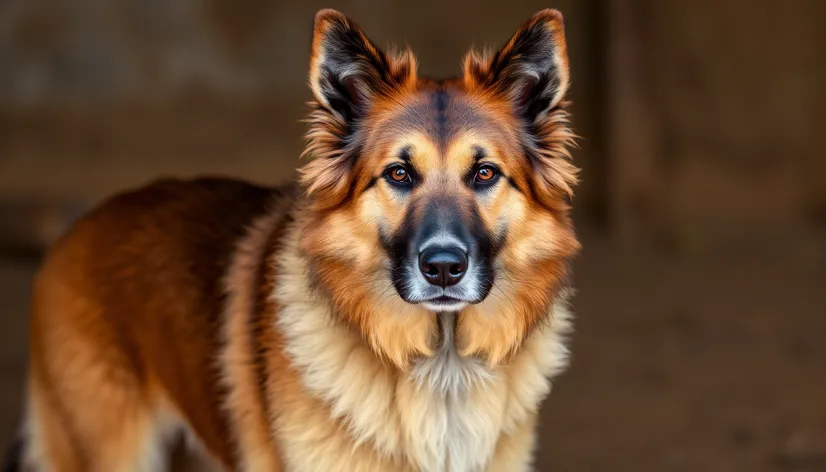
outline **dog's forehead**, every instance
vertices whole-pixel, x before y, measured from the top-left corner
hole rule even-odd
[[[410,143],[414,149],[420,147],[436,151],[439,160],[448,159],[455,153],[449,152],[460,143],[469,149],[473,147],[473,141],[466,138],[473,135],[483,141],[493,141],[501,138],[504,132],[504,126],[484,102],[456,86],[437,85],[424,88],[398,101],[394,101],[393,106],[388,108],[386,117],[381,128],[381,139],[392,142],[411,136],[416,136],[418,140],[426,140],[426,143]]]

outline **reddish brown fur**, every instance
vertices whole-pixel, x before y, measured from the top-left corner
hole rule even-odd
[[[219,180],[201,180],[191,182],[161,181],[141,191],[118,196],[83,219],[55,247],[36,280],[31,327],[31,379],[41,392],[53,392],[63,398],[44,399],[51,412],[60,412],[68,443],[74,446],[63,461],[77,464],[77,470],[86,470],[91,452],[80,445],[95,445],[107,431],[83,431],[83,408],[105,408],[97,391],[110,387],[124,395],[139,395],[135,400],[148,408],[160,395],[173,401],[173,407],[185,416],[206,447],[224,463],[231,464],[232,456],[218,382],[220,374],[215,363],[209,361],[218,350],[223,291],[222,282],[234,244],[252,218],[265,211],[274,192],[238,182]],[[76,344],[75,354],[65,351],[68,342]],[[71,399],[64,394],[68,389],[78,396]],[[89,372],[100,372],[92,379]]]

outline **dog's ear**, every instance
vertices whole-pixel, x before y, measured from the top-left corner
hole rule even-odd
[[[416,82],[416,61],[409,49],[398,55],[390,55],[375,46],[354,22],[339,12],[327,9],[319,11],[315,18],[309,76],[309,81],[314,97],[309,123],[305,153],[314,158],[301,169],[301,181],[317,206],[324,208],[332,207],[344,201],[354,187],[352,180],[362,144],[361,123],[379,97],[397,93]]]
[[[559,10],[547,9],[539,12],[519,28],[507,44],[492,56],[481,56],[471,51],[465,61],[465,80],[476,86],[486,87],[507,95],[511,101],[518,116],[530,122],[539,121],[550,111],[561,103],[567,92],[569,84],[569,69],[563,17]]]
[[[575,136],[568,126],[568,115],[565,109],[567,102],[565,98],[570,83],[566,41],[562,14],[555,10],[547,9],[537,13],[519,28],[512,38],[495,54],[481,55],[474,52],[469,53],[464,63],[464,78],[467,88],[505,99],[522,125],[522,145],[531,167],[532,188],[536,196],[544,205],[554,208],[566,208],[564,196],[572,197],[578,170],[570,161],[571,157],[569,148],[575,144]]]
[[[315,19],[309,77],[311,88],[317,103],[349,124],[363,115],[377,96],[388,92],[412,79],[415,74],[415,64],[409,53],[400,57],[392,57],[376,47],[354,22],[338,11],[327,9],[318,12]]]

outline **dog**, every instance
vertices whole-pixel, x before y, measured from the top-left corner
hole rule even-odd
[[[166,179],[115,196],[82,217],[50,250],[33,284],[26,414],[16,468],[40,472],[167,471],[169,447],[180,436],[217,471],[414,471],[435,472],[522,471],[531,469],[539,406],[567,362],[569,263],[580,249],[569,214],[578,174],[569,151],[576,140],[568,121],[569,68],[562,14],[549,8],[532,16],[497,53],[468,53],[461,76],[441,81],[418,77],[415,56],[408,50],[391,54],[376,47],[353,21],[335,10],[321,10],[315,17],[309,76],[312,98],[306,152],[310,157],[295,184],[270,188],[225,178]]]

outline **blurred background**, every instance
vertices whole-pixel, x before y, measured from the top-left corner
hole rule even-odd
[[[301,148],[308,91],[305,85],[312,16],[319,7],[335,7],[353,17],[378,44],[409,44],[419,56],[422,75],[445,76],[459,73],[462,54],[471,46],[497,46],[539,8],[556,7],[565,13],[573,76],[574,126],[583,139],[574,156],[584,172],[574,207],[584,250],[575,265],[577,331],[573,338],[573,365],[559,380],[543,411],[537,469],[563,471],[826,471],[826,101],[826,2],[815,0],[596,0],[420,1],[407,4],[377,0],[285,2],[260,0],[4,0],[0,1],[0,446],[7,443],[20,419],[30,281],[45,247],[78,215],[109,194],[166,175],[224,174],[272,184],[292,178]]]

